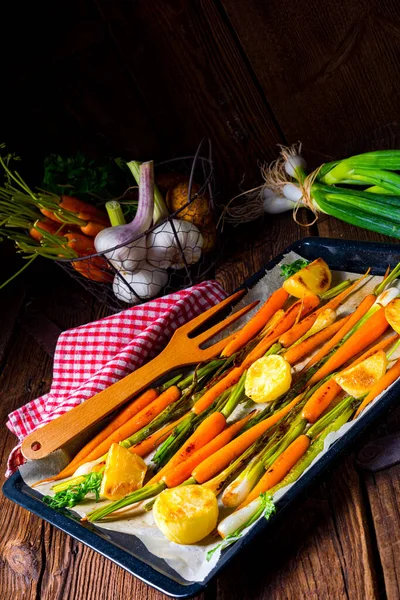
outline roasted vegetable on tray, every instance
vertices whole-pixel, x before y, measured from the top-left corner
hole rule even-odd
[[[400,375],[400,359],[392,360],[399,343],[400,290],[392,285],[400,270],[399,265],[370,293],[362,292],[369,273],[331,288],[330,268],[322,259],[290,269],[290,275],[237,333],[218,358],[197,366],[193,372],[182,372],[156,389],[148,389],[125,408],[91,441],[87,444],[54,480],[66,479],[52,488],[54,494],[43,499],[54,508],[73,507],[89,494],[103,501],[82,519],[94,522],[125,515],[119,511],[148,499],[145,510],[153,510],[155,523],[167,538],[179,544],[196,544],[216,529],[222,538],[221,547],[225,547],[240,537],[242,531],[262,515],[268,518],[275,510],[274,494],[299,478],[324,449],[324,440],[354,418]],[[359,305],[343,315],[339,311],[356,292]],[[219,503],[232,512],[224,518],[219,517]]]

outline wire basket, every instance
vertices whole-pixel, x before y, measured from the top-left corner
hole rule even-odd
[[[217,251],[216,211],[213,192],[214,178],[211,141],[203,138],[194,156],[187,156],[160,162],[154,165],[155,180],[166,201],[170,214],[164,221],[153,226],[148,231],[124,244],[102,252],[75,259],[58,259],[58,264],[101,302],[114,312],[190,286],[204,279],[214,265]],[[134,246],[137,257],[133,258],[130,251]],[[206,156],[201,154],[204,147]],[[127,251],[121,254],[121,248]]]

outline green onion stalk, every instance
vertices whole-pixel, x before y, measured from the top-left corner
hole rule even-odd
[[[249,221],[260,217],[265,212],[273,214],[293,209],[295,219],[297,210],[301,206],[311,209],[317,218],[319,213],[328,214],[350,224],[372,231],[400,239],[400,150],[381,150],[362,154],[324,164],[309,174],[306,169],[306,164],[297,144],[289,148],[282,148],[280,157],[271,166],[261,168],[264,182],[260,187],[235,197],[226,207],[226,219],[232,222]]]

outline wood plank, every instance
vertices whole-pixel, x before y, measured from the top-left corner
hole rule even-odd
[[[222,4],[238,37],[275,116],[289,143],[301,140],[307,147],[326,152],[335,149],[337,145],[390,121],[398,114],[396,84],[393,74],[397,70],[400,48],[400,15],[398,3],[387,0],[377,3],[373,0],[361,0],[345,3],[330,3],[322,9],[319,0],[309,0],[306,5],[284,0],[248,0],[245,10],[240,0],[222,0]]]
[[[268,105],[249,71],[247,62],[216,3],[210,0],[195,2],[184,0],[180,2],[157,0],[150,2],[131,3],[121,1],[109,2],[94,0],[107,23],[116,45],[153,118],[158,136],[171,157],[193,152],[204,135],[212,138],[219,179],[223,183],[225,192],[231,193],[245,174],[250,188],[253,176],[259,178],[257,160],[271,159],[275,151],[275,145],[283,140],[271,116]]]
[[[360,599],[377,597],[377,589],[368,536],[365,531],[365,519],[359,482],[350,457],[329,476],[325,476],[323,485],[314,486],[307,493],[307,498],[297,503],[270,534],[261,534],[257,541],[237,558],[218,581],[218,599],[263,600],[269,598],[280,600],[288,598],[311,598]]]

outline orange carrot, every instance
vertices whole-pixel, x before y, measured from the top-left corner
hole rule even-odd
[[[323,366],[317,371],[309,381],[309,385],[313,385],[340,367],[351,358],[378,339],[386,330],[389,326],[385,316],[385,308],[381,307],[378,311],[368,318],[358,330],[336,350]]]
[[[283,347],[287,348],[293,344],[299,339],[306,333],[308,332],[315,322],[317,318],[317,311],[307,315],[307,316],[298,323],[292,327],[279,338],[279,342]]]
[[[239,506],[237,510],[242,508],[257,498],[260,494],[265,492],[279,483],[287,475],[290,470],[306,452],[310,445],[310,439],[307,435],[302,434],[293,441],[288,447],[276,460],[270,468],[266,472],[255,487],[253,489],[244,502]]]
[[[39,208],[41,209],[39,209],[42,214],[49,219],[59,224],[62,222],[53,211],[50,210],[42,207]]]
[[[197,465],[223,447],[233,439],[249,420],[252,415],[251,413],[228,427],[208,443],[197,451],[184,461],[167,471],[161,480],[170,488],[178,486],[188,479]]]
[[[347,322],[343,324],[343,327],[320,349],[310,360],[304,368],[304,369],[308,369],[328,354],[331,349],[340,341],[367,312],[374,303],[376,299],[375,295],[369,293],[362,301],[355,311],[350,316]]]
[[[134,416],[146,407],[158,397],[158,392],[154,389],[150,388],[136,398],[125,408],[100,432],[88,443],[81,449],[68,466],[68,468],[78,463],[80,463],[102,442]],[[69,475],[64,475],[65,477]]]
[[[181,392],[176,386],[171,386],[155,399],[113,432],[86,456],[85,462],[93,461],[105,454],[109,449],[113,443],[117,443],[133,435],[148,424],[168,406],[180,398]]]
[[[144,457],[152,451],[164,441],[169,437],[173,430],[183,419],[187,417],[189,413],[187,413],[175,421],[169,424],[157,431],[150,435],[145,439],[129,448],[130,452],[137,454],[142,457]]]
[[[314,350],[319,346],[328,340],[340,330],[351,317],[348,316],[335,322],[331,325],[318,332],[286,351],[283,356],[291,365],[295,364]]]
[[[357,359],[351,362],[351,367],[356,365],[368,358],[377,352],[386,348],[390,345],[399,337],[398,334],[394,333],[393,334],[374,345],[365,352]]]
[[[312,313],[308,315],[297,324],[292,327],[287,333],[283,334],[279,340],[282,346],[287,347],[291,346],[294,343],[311,328],[320,313],[327,309],[336,310],[346,299],[366,276],[370,270],[369,268],[368,271],[360,278],[354,281],[350,286]]]
[[[259,335],[262,336],[266,335],[270,330],[278,324],[278,323],[283,317],[285,313],[284,308],[283,310],[282,308],[277,311],[276,312],[272,318],[267,322],[265,326],[261,331]]]
[[[318,296],[314,295],[310,295],[296,302],[286,311],[284,316],[278,323],[257,345],[249,354],[244,361],[243,364],[246,369],[254,362],[263,356],[270,347],[278,340],[281,335],[287,331],[303,317],[313,310],[320,302]]]
[[[94,244],[93,239],[85,235],[73,232],[74,233],[65,233],[64,236],[68,241],[67,246],[74,250],[80,255],[87,253],[97,253]]]
[[[198,450],[206,445],[224,430],[226,423],[226,418],[221,412],[214,412],[209,415],[196,429],[190,437],[186,441],[179,450],[158,472],[148,483],[148,485],[155,483],[161,480],[165,474],[177,465],[186,460]]]
[[[354,418],[357,418],[367,405],[372,402],[375,398],[395,381],[400,377],[400,358],[394,364],[378,382],[374,385],[357,410]]]
[[[53,235],[58,235],[62,236],[65,234],[60,231],[60,224],[55,223],[54,221],[48,218],[46,218],[36,222],[35,225],[41,229]],[[30,236],[34,239],[39,242],[43,239],[43,234],[34,227],[32,227],[29,231]]]
[[[258,334],[273,316],[277,310],[281,308],[289,297],[289,294],[282,288],[277,289],[279,290],[274,291],[260,309],[242,328],[234,339],[229,342],[220,355],[228,358],[230,356],[243,347],[249,341]]]
[[[94,281],[107,283],[113,281],[113,274],[109,270],[108,264],[102,256],[94,256],[85,260],[72,260],[71,263],[72,267],[87,279]],[[89,251],[85,255],[91,255],[93,251]]]
[[[95,221],[88,221],[86,225],[82,226],[80,228],[83,234],[94,238],[101,231],[107,227],[103,224]]]
[[[221,394],[239,381],[245,369],[243,365],[234,368],[228,372],[226,376],[220,380],[200,397],[195,403],[192,408],[192,410],[195,414],[199,414],[208,408]]]
[[[89,220],[96,221],[105,225],[106,226],[110,226],[110,223],[106,213],[94,206],[78,199],[74,197],[63,195],[59,202],[59,206],[64,209],[75,214],[80,218],[84,220]]]
[[[324,411],[339,394],[343,390],[333,379],[329,379],[324,383],[313,393],[304,406],[302,413],[302,417],[310,423],[315,423],[316,421]]]
[[[192,475],[198,483],[203,484],[221,471],[237,458],[270,428],[274,425],[292,409],[299,401],[303,394],[300,394],[289,404],[266,419],[258,423],[231,441],[215,453],[204,460],[193,470]]]

